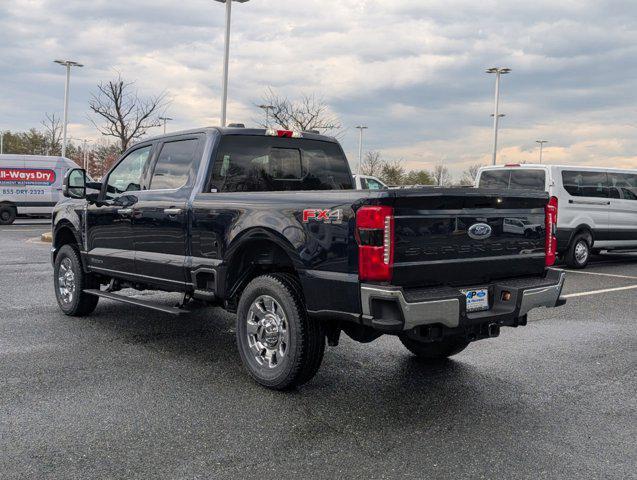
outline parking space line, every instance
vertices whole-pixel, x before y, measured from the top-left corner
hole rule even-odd
[[[570,273],[583,274],[590,275],[594,275],[610,277],[629,279],[637,280],[637,276],[633,276],[613,274],[602,273],[586,271],[575,270],[565,269],[556,269],[559,270],[564,271]]]
[[[619,287],[597,290],[589,291],[569,294],[565,295],[562,295],[562,298],[572,298],[586,296],[600,294],[611,292],[622,291],[626,290],[637,289],[637,285],[631,285],[629,286]]]

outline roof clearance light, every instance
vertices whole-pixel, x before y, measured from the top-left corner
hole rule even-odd
[[[294,131],[290,130],[283,130],[267,129],[265,133],[266,135],[271,136],[286,138],[301,138],[302,136],[301,132]]]
[[[519,167],[522,165],[515,163],[508,163],[510,164],[505,164],[505,167]]]

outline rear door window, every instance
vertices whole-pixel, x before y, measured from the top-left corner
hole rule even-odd
[[[486,170],[482,172],[480,177],[479,186],[480,188],[493,189],[508,189],[511,172],[510,170]]]
[[[517,170],[512,170],[510,179],[509,188],[512,189],[524,189],[544,191],[546,189],[545,184],[546,175],[544,170],[522,169]]]
[[[481,173],[479,184],[479,188],[496,189],[522,189],[543,191],[547,188],[545,187],[546,179],[546,175],[544,170],[534,169],[504,169],[500,170],[486,170]]]
[[[149,189],[154,190],[173,189],[177,189],[187,184],[196,155],[198,143],[198,138],[187,139],[164,143],[156,162],[150,182]]]
[[[564,189],[572,196],[585,197],[596,197],[609,198],[608,178],[606,172],[599,172],[567,170],[561,172]]]

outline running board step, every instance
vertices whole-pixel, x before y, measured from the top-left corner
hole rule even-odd
[[[188,310],[176,307],[171,307],[157,304],[150,301],[143,300],[96,289],[84,289],[85,293],[120,302],[138,306],[175,315],[179,315],[189,313]]]

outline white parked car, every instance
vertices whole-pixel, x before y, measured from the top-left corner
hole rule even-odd
[[[628,170],[604,168],[529,164],[511,164],[503,166],[482,167],[478,173],[475,187],[495,189],[527,189],[548,191],[552,202],[558,208],[557,221],[557,250],[569,266],[582,269],[588,263],[591,252],[595,253],[601,250],[637,250],[637,170]],[[503,230],[513,234],[522,229],[521,225],[503,225]]]
[[[26,215],[43,216],[50,215],[54,206],[61,197],[61,187],[64,176],[69,169],[79,167],[76,163],[64,157],[0,154],[0,225],[7,225],[13,223],[17,215]]]
[[[361,190],[377,190],[386,189],[389,187],[377,178],[373,176],[359,175],[353,175],[356,185],[356,189]]]

